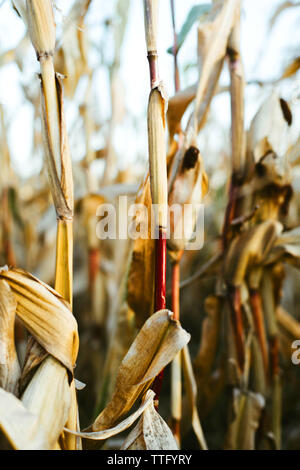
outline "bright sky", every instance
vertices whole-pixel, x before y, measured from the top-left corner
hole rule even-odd
[[[243,0],[242,33],[241,49],[246,71],[246,79],[270,80],[278,76],[290,58],[300,55],[292,48],[300,43],[299,29],[300,9],[290,9],[283,13],[269,35],[269,18],[281,0]],[[149,89],[148,66],[146,56],[142,0],[130,0],[129,21],[122,51],[121,76],[123,80],[125,106],[130,112],[116,134],[116,150],[124,167],[139,155],[144,158],[147,154],[146,111]],[[31,63],[22,74],[14,63],[0,67],[0,101],[4,106],[6,117],[10,121],[9,133],[13,162],[17,171],[25,177],[39,170],[41,164],[40,157],[32,156],[31,148],[32,130],[32,107],[26,101],[20,87],[20,81],[27,83],[32,79],[32,86],[39,86],[37,78],[38,67],[33,50],[29,59]],[[160,0],[159,25],[159,55],[160,75],[170,95],[173,95],[173,58],[165,51],[172,43],[172,30],[169,0]],[[12,10],[10,0],[6,0],[0,9],[0,52],[4,51],[15,46],[23,36],[24,30],[22,22]],[[224,143],[224,135],[229,140],[230,113],[229,94],[224,93],[215,98],[212,108],[212,113],[218,127],[214,135],[220,136],[206,152],[216,152]],[[93,0],[87,19],[90,26],[88,33],[90,39],[95,45],[104,40],[102,21],[111,16],[113,2],[106,0]],[[110,105],[107,70],[103,67],[99,69],[94,88],[95,97],[93,105],[102,120],[109,119]],[[193,27],[179,55],[179,66],[181,70],[190,63],[196,63],[196,26]],[[247,126],[266,95],[256,86],[248,86],[246,96],[246,122]],[[181,27],[191,7],[196,4],[197,0],[175,0],[177,30]],[[194,83],[197,77],[197,71],[194,67],[182,76],[182,88]],[[76,124],[74,120],[74,108],[66,101],[67,115],[67,125],[70,131]],[[75,136],[70,139],[72,154],[78,156],[84,149],[76,139],[78,133],[74,132]],[[283,97],[289,100],[295,95],[295,89],[291,89],[290,83],[283,83],[280,87]],[[57,0],[56,4],[66,16],[71,0]],[[103,135],[100,130],[96,145],[103,145]],[[228,83],[228,76],[225,70],[222,76],[222,84]],[[57,11],[58,28],[63,19],[62,15]],[[79,90],[76,96],[79,101],[83,100]],[[108,43],[106,54],[110,52]],[[136,120],[134,128],[132,117]],[[296,111],[299,115],[299,104]],[[294,131],[299,132],[299,128]]]

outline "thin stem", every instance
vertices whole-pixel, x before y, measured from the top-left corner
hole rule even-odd
[[[250,289],[250,301],[253,315],[254,319],[255,327],[259,342],[262,354],[265,372],[266,378],[268,378],[269,363],[268,354],[268,350],[266,334],[263,315],[262,308],[261,297],[259,292],[255,289]]]
[[[244,332],[242,315],[242,311],[241,296],[239,287],[234,287],[229,290],[230,301],[231,313],[231,319],[234,333],[238,364],[240,371],[243,371],[244,367],[245,355],[245,347]]]
[[[171,429],[179,447],[180,447],[181,437],[180,429],[181,427],[182,403],[182,390],[181,367],[181,350],[172,362],[171,367],[171,411],[172,415],[171,424]],[[179,288],[180,278],[180,260],[181,256],[172,263],[172,299],[171,306],[175,320],[179,320],[180,316],[180,292]]]
[[[175,21],[175,13],[174,0],[170,0],[171,4],[171,14],[172,18],[173,34],[174,39],[173,46],[174,67],[174,74],[175,92],[178,92],[180,89],[180,83],[178,65],[177,57],[178,53],[178,48],[177,37]]]

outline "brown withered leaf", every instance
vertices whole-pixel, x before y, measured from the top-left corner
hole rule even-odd
[[[288,128],[291,123],[291,112],[288,103],[280,97],[276,91],[273,91],[262,104],[252,121],[247,137],[247,153],[252,156],[256,165],[268,152],[272,152],[281,157],[284,153],[287,142],[287,136]]]
[[[163,419],[155,409],[153,400],[155,395],[153,393],[151,403],[144,411],[136,426],[127,437],[120,450],[178,450],[178,446],[170,429]],[[147,394],[152,391],[148,391],[143,401],[147,400]]]
[[[168,198],[169,206],[173,206],[181,209],[178,213],[170,211],[170,220],[169,224],[170,236],[167,242],[169,250],[176,253],[186,248],[193,235],[199,214],[197,214],[195,209],[199,207],[208,189],[208,179],[204,169],[204,163],[197,147],[191,146],[186,152],[183,159],[181,167],[177,174],[169,191]],[[188,213],[188,207],[193,209]]]
[[[174,320],[170,311],[166,310],[160,310],[151,316],[143,326],[120,365],[116,381],[115,390],[111,400],[92,425],[88,429],[88,431],[99,431],[110,428],[124,416],[131,408],[139,396],[147,390],[156,376],[175,356],[189,341],[190,335],[181,327],[179,322]]]
[[[145,398],[142,403],[138,410],[133,413],[121,422],[115,426],[111,428],[100,431],[88,432],[75,432],[67,428],[64,428],[65,432],[87,439],[94,440],[105,440],[111,437],[124,431],[134,423],[147,408],[151,406],[155,394],[151,389],[146,392]]]
[[[22,374],[20,378],[20,393],[22,393],[28,384],[32,377],[36,369],[48,355],[47,351],[31,336],[30,336],[27,342],[26,349],[24,364],[22,370]]]
[[[148,225],[147,238],[139,238],[133,241],[133,245],[127,283],[127,301],[129,306],[135,313],[137,327],[140,328],[153,311],[154,279],[155,249],[155,241],[151,236],[151,226],[150,222],[151,212],[151,198],[149,174],[146,178],[138,192],[135,204],[142,204],[147,207]]]
[[[179,132],[181,119],[186,110],[188,106],[193,100],[195,97],[197,89],[197,84],[196,84],[178,92],[173,96],[169,100],[167,114],[167,118],[169,134],[169,139],[171,143],[172,140],[175,133]]]
[[[264,262],[277,237],[282,230],[282,224],[273,220],[268,220],[253,227],[248,231],[235,238],[230,245],[224,260],[224,278],[230,285],[237,286],[241,285],[247,274],[252,270],[254,270],[261,266]]]
[[[266,264],[270,264],[276,262],[280,260],[283,261],[288,262],[297,266],[300,267],[300,226],[290,231],[286,231],[279,235],[274,244],[270,252],[266,261]]]
[[[0,272],[0,279],[4,279],[9,285],[17,300],[17,314],[29,331],[41,345],[44,349],[54,356],[58,360],[62,362],[72,374],[77,356],[79,344],[77,323],[69,308],[69,304],[53,289],[39,280],[29,273],[23,270],[15,268],[11,269],[2,268]]]
[[[206,316],[203,321],[201,329],[201,337],[200,346],[193,364],[196,375],[200,383],[210,374],[215,358],[219,336],[220,320],[221,315],[220,312],[220,304],[219,299],[215,296],[210,296],[205,299],[204,309],[205,307]]]
[[[20,375],[20,368],[15,347],[14,330],[17,301],[9,286],[5,281],[1,280],[0,283],[0,385],[3,389],[16,395],[18,394],[18,382]]]

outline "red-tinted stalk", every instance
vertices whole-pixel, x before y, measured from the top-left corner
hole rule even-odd
[[[240,291],[239,287],[234,287],[230,289],[231,320],[233,328],[236,347],[238,364],[241,372],[244,368],[245,352],[245,345],[243,324],[242,313],[242,308]]]
[[[262,307],[261,297],[257,289],[250,289],[250,300],[256,331],[262,354],[264,366],[266,377],[268,377],[269,363],[267,342],[265,328]]]
[[[156,240],[156,249],[155,272],[155,311],[165,309],[166,305],[166,230],[159,226],[159,236]],[[158,409],[160,393],[161,391],[163,378],[164,374],[164,370],[162,370],[155,379],[152,388],[155,393],[155,405],[156,409]]]

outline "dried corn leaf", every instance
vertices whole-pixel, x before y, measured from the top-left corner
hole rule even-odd
[[[267,264],[276,262],[280,260],[290,262],[300,267],[300,226],[292,230],[284,232],[278,236],[269,254],[266,262]]]
[[[133,413],[127,418],[125,419],[117,425],[111,428],[100,431],[88,432],[75,432],[67,428],[64,429],[67,433],[79,436],[82,438],[94,440],[104,440],[109,438],[124,431],[134,423],[147,408],[151,406],[155,394],[152,390],[148,390],[145,396],[145,398],[138,410]]]
[[[282,75],[282,79],[291,77],[292,76],[299,70],[300,66],[300,57],[295,57],[292,62],[287,66],[286,67]]]
[[[39,423],[43,428],[47,436],[47,440],[53,449],[60,435],[67,420],[71,402],[71,389],[69,384],[67,371],[65,367],[53,357],[49,356],[41,364],[31,380],[21,398],[22,402],[28,410],[38,417]]]
[[[55,67],[57,71],[66,76],[65,85],[65,91],[67,96],[71,98],[74,94],[79,80],[81,76],[89,72],[87,52],[87,41],[86,32],[84,28],[84,20],[90,4],[92,0],[81,0],[75,2],[68,15],[67,21],[65,21],[62,34],[62,44],[55,57]]]
[[[31,379],[36,369],[48,355],[47,351],[31,336],[30,336],[27,342],[24,363],[22,370],[22,374],[20,378],[20,393],[24,393],[23,392]]]
[[[187,346],[185,346],[182,352],[183,368],[185,380],[184,381],[186,389],[190,411],[191,419],[192,426],[196,436],[201,449],[203,450],[207,450],[207,446],[203,432],[198,413],[197,406],[197,387],[190,356],[189,350]]]
[[[210,296],[205,299],[205,311],[207,315],[202,322],[200,346],[194,361],[194,368],[197,377],[200,382],[201,383],[210,373],[215,360],[219,336],[220,322],[220,303],[217,297],[213,296]]]
[[[258,163],[268,152],[272,152],[282,157],[286,149],[288,126],[291,124],[291,113],[288,104],[283,99],[279,97],[278,93],[274,91],[262,104],[252,121],[247,138],[247,152],[253,156],[255,163]]]
[[[178,446],[170,429],[154,407],[154,401],[153,403],[154,394],[152,394],[150,404],[144,411],[138,423],[128,436],[122,446],[120,450],[178,450]],[[148,391],[144,400],[143,401],[147,400],[147,395],[152,391]]]
[[[173,139],[174,134],[179,132],[181,119],[187,108],[190,103],[192,102],[196,95],[197,87],[197,83],[185,89],[180,91],[173,96],[169,100],[167,114],[167,118],[169,134],[170,143]]]
[[[225,449],[232,450],[255,450],[255,434],[258,427],[262,411],[265,405],[265,401],[262,395],[250,392],[243,392],[238,389],[234,389],[233,396],[233,417],[228,429],[228,433],[226,438]]]
[[[233,240],[226,255],[224,263],[224,276],[227,282],[232,285],[237,286],[241,285],[247,274],[261,265],[265,260],[277,237],[282,229],[282,225],[278,221],[268,220],[252,228],[247,232],[245,232]]]
[[[78,338],[77,323],[70,310],[69,305],[56,291],[40,281],[29,273],[20,269],[2,269],[0,272],[0,278],[6,280],[10,286],[17,300],[17,314],[23,322],[25,326],[40,344],[51,354],[60,361],[72,372],[77,357],[79,341]]]
[[[199,214],[197,211],[202,203],[204,197],[208,189],[208,179],[204,169],[203,160],[197,147],[190,147],[185,154],[183,160],[180,170],[177,175],[169,192],[168,201],[169,205],[181,209],[178,214],[174,213],[170,219],[169,227],[170,231],[170,236],[168,239],[168,248],[172,251],[178,252],[185,248],[193,236]],[[191,209],[188,213],[188,204]]]
[[[51,446],[41,425],[38,416],[26,409],[23,403],[12,394],[0,388],[0,432],[3,433],[8,441],[11,448],[18,450],[50,450]]]
[[[0,283],[0,387],[7,391],[17,395],[18,387],[18,382],[20,375],[20,368],[15,347],[14,328],[17,303],[16,299],[9,286],[5,281],[1,280]]]
[[[145,391],[151,384],[153,380],[158,374],[175,356],[189,341],[190,336],[186,331],[182,329],[179,322],[174,320],[171,313],[167,310],[160,310],[151,316],[146,322],[140,331],[123,360],[119,369],[116,381],[115,391],[110,402],[97,418],[92,426],[90,426],[89,431],[100,431],[111,427],[125,415],[131,408],[141,393]]]
[[[209,21],[199,25],[198,30],[198,40],[200,56],[201,74],[196,96],[194,119],[194,128],[198,130],[198,117],[199,109],[201,105],[212,74],[215,69],[225,56],[229,36],[238,17],[239,4],[239,0],[228,0],[224,2],[216,2],[211,11]]]
[[[299,339],[300,337],[300,323],[291,315],[287,312],[280,306],[276,308],[276,316],[278,324],[295,339]]]
[[[128,273],[127,286],[127,301],[129,306],[135,313],[136,322],[137,328],[140,328],[153,311],[154,281],[155,249],[155,241],[151,236],[151,226],[150,222],[151,210],[151,205],[150,182],[148,175],[145,181],[139,191],[136,200],[136,204],[142,204],[147,207],[148,223],[148,234],[147,238],[139,238],[134,240],[132,249],[130,265]],[[140,219],[139,224],[146,223]]]

